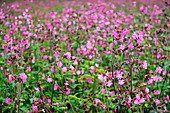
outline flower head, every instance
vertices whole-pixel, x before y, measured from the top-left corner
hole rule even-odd
[[[6,103],[9,104],[10,101],[12,101],[8,96],[6,99]]]

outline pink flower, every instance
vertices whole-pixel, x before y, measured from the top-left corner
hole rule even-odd
[[[33,56],[32,63],[35,63],[35,56]]]
[[[66,86],[70,84],[69,83],[67,80],[66,83],[64,83]]]
[[[143,68],[146,69],[147,69],[147,63],[146,59],[143,63]]]
[[[46,61],[48,57],[49,56],[45,55],[43,57]]]
[[[166,73],[166,70],[165,69],[162,73],[163,77]]]
[[[129,104],[133,103],[130,101],[132,101],[131,97],[129,97],[128,104]]]
[[[120,45],[119,49],[124,50],[125,49],[125,45]]]
[[[70,82],[73,82],[71,83],[75,82],[74,79],[71,79]]]
[[[76,59],[73,63],[73,65],[79,64],[78,63]]]
[[[35,103],[37,101],[37,97],[35,97],[34,100]]]
[[[59,67],[61,67],[63,65],[62,62],[58,62],[57,65]]]
[[[70,60],[71,56],[71,53],[70,52],[66,52],[66,54],[65,54],[68,60]]]
[[[112,3],[111,8],[113,8],[115,11],[116,8]]]
[[[111,80],[110,80],[106,83],[109,88],[112,84]]]
[[[134,103],[135,104],[139,104],[140,103],[139,100],[135,100]]]
[[[39,91],[39,88],[34,87],[36,91]]]
[[[12,64],[12,61],[8,61],[8,64]]]
[[[94,101],[95,103],[99,103],[101,101],[99,99],[95,99]]]
[[[44,48],[40,51],[45,52],[45,48]]]
[[[63,72],[67,72],[67,67],[63,67],[62,70]]]
[[[52,66],[51,71],[54,72],[54,68]]]
[[[58,108],[59,104],[59,103],[54,104],[57,105]]]
[[[52,58],[52,56],[47,57],[51,60]]]
[[[142,98],[138,101],[141,103],[145,102],[145,100],[146,99]]]
[[[57,90],[58,88],[58,87],[55,83],[54,85],[54,90]]]
[[[7,71],[5,71],[5,74],[8,75],[10,73]]]
[[[21,73],[20,76],[21,79],[22,77],[24,83],[25,82],[27,81],[27,77],[25,73]]]
[[[3,56],[4,56],[4,53],[1,53],[0,55]]]
[[[149,88],[145,88],[145,92],[148,93],[149,93]]]
[[[93,45],[90,41],[88,41],[86,46],[87,46],[88,49],[92,49]]]
[[[132,105],[128,110],[130,110],[134,107]]]
[[[149,73],[153,73],[152,69],[151,71],[150,69]]]
[[[132,51],[134,48],[132,41],[128,46]]]
[[[54,56],[56,57],[60,56],[59,55],[58,51],[54,53]]]
[[[48,99],[48,103],[51,103],[51,99]]]
[[[157,73],[161,73],[162,71],[161,67],[157,67],[156,70]]]
[[[149,102],[149,98],[151,98],[151,95],[147,94],[146,97]]]
[[[167,98],[169,101],[169,96],[167,94]]]
[[[48,77],[47,80],[47,82],[50,82],[48,83],[52,82],[52,78]]]
[[[136,6],[136,2],[134,0],[133,5],[134,8]]]
[[[140,97],[140,94],[136,94],[136,97],[139,101]]]
[[[105,93],[105,89],[102,89],[101,92],[104,93]]]
[[[77,52],[80,52],[81,49],[79,48],[77,48]]]
[[[118,84],[123,85],[124,84],[124,80],[120,80],[119,79]]]
[[[9,75],[8,81],[11,82],[12,82],[12,75]]]
[[[88,81],[89,84],[93,83],[92,82],[92,78],[89,78]]]
[[[98,75],[98,79],[103,80],[101,81],[106,81],[106,75],[104,78],[103,75]]]
[[[117,108],[118,107],[114,108],[115,113],[117,109]]]
[[[45,77],[44,73],[43,75],[42,73],[42,79],[46,78]]]
[[[24,26],[22,26],[21,31],[27,30],[26,29],[26,27]]]
[[[159,92],[161,91],[157,90],[155,91],[156,95],[159,95],[161,93]]]
[[[142,7],[140,7],[139,11],[144,11],[143,5]]]
[[[81,72],[78,70],[77,73],[77,75],[80,75]]]
[[[160,100],[158,99],[155,100],[156,105],[160,104]]]
[[[81,73],[84,74],[84,70],[81,70]]]
[[[31,71],[31,67],[27,67],[27,71]]]
[[[70,89],[69,88],[65,88],[67,89],[66,93],[67,95],[70,94]]]
[[[33,110],[37,111],[38,110],[37,106],[33,105]]]
[[[40,88],[41,91],[45,90],[43,89],[45,88]]]
[[[8,105],[11,100],[8,96],[6,99],[6,102]]]
[[[93,67],[92,65],[90,71],[92,73],[94,73],[95,69],[94,65]]]
[[[163,79],[163,78],[158,76],[154,76],[151,78],[155,81],[159,81],[158,80],[162,81]]]

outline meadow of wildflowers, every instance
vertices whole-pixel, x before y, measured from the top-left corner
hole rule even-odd
[[[7,1],[0,2],[0,113],[124,113],[159,113],[170,112],[170,104],[169,100],[170,88],[170,37],[170,1],[166,0],[157,0],[153,1],[139,0],[134,1],[130,0],[110,1],[78,1],[40,0],[21,0],[17,1],[13,0]]]

